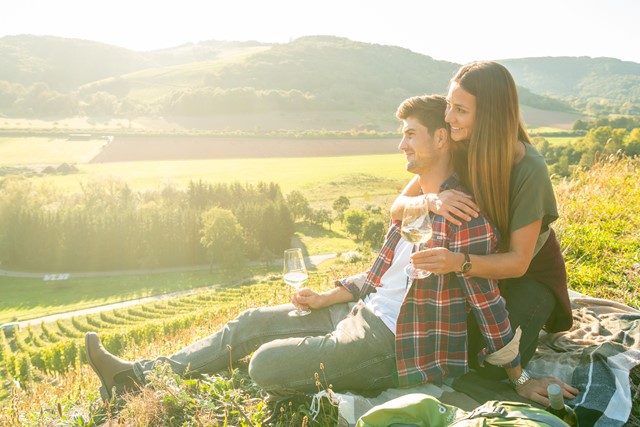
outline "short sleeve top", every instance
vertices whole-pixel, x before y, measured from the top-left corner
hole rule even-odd
[[[525,157],[513,167],[510,186],[510,233],[538,220],[542,220],[541,230],[536,243],[534,253],[534,257],[546,241],[549,235],[549,225],[558,218],[557,205],[546,162],[543,157],[532,144],[524,143],[525,149]]]

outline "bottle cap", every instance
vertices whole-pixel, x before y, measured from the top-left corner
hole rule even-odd
[[[554,395],[561,394],[561,389],[559,385],[555,383],[552,384],[551,384],[547,387],[547,391],[549,395]]]

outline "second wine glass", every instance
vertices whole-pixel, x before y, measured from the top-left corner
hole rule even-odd
[[[305,283],[308,278],[307,270],[304,261],[304,257],[300,248],[295,248],[291,249],[284,250],[284,264],[283,279],[285,283],[291,286],[296,290],[300,288],[301,285]],[[298,317],[307,315],[312,312],[309,310],[303,310],[298,307],[287,314],[292,317]]]
[[[414,244],[414,252],[420,250],[420,245],[427,242],[432,237],[432,227],[426,198],[422,197],[415,201],[408,202],[405,206],[401,228],[401,234],[404,239]],[[421,279],[429,276],[431,272],[424,270],[415,268],[410,262],[405,269],[407,276],[413,279]]]

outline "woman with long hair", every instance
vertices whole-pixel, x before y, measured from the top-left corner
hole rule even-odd
[[[555,196],[544,158],[533,146],[521,120],[517,90],[512,76],[504,66],[494,62],[474,62],[461,67],[451,81],[448,92],[446,121],[449,125],[454,149],[453,160],[457,174],[474,199],[461,192],[451,191],[421,196],[415,179],[410,182],[391,208],[394,219],[400,214],[408,197],[426,197],[433,212],[442,215],[455,224],[468,220],[480,211],[497,227],[501,235],[501,243],[497,253],[485,256],[457,253],[441,248],[428,249],[414,253],[411,262],[418,268],[441,274],[457,271],[473,276],[500,280],[500,291],[505,300],[512,328],[521,327],[520,351],[522,366],[526,365],[536,351],[539,332],[544,328],[551,333],[571,328],[572,319],[564,261],[558,242],[550,224],[558,218]],[[515,381],[517,391],[522,397],[541,402],[546,401],[547,379],[533,379],[523,368],[521,378]],[[485,377],[499,379],[505,378],[505,370],[492,365],[474,366],[475,357],[469,357],[470,365]],[[468,323],[469,353],[474,355],[481,349],[482,341],[477,325]],[[578,391],[565,383],[564,388],[568,396]]]

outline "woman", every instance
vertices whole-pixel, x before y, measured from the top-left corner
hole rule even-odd
[[[475,62],[461,67],[450,82],[446,120],[450,127],[456,153],[453,160],[460,179],[473,194],[475,202],[466,194],[454,191],[426,195],[431,210],[457,224],[474,216],[480,211],[491,220],[501,233],[501,245],[497,254],[481,256],[456,253],[440,248],[429,249],[415,253],[411,258],[415,267],[442,274],[458,271],[474,276],[500,280],[501,293],[505,299],[512,328],[521,327],[520,355],[524,367],[536,351],[539,331],[544,327],[552,332],[570,329],[572,320],[564,262],[557,239],[550,225],[558,216],[553,190],[544,159],[531,144],[529,137],[520,119],[518,96],[513,78],[505,67],[493,62]],[[545,403],[547,379],[529,379],[525,370],[515,389],[522,397]],[[419,195],[417,182],[413,180],[394,204],[391,215],[396,219],[400,214],[407,197]],[[469,323],[469,353],[475,354],[483,343],[476,324]],[[484,376],[497,379],[505,377],[505,370],[489,365],[480,367],[471,365]],[[578,390],[564,384],[565,396],[570,398]]]

